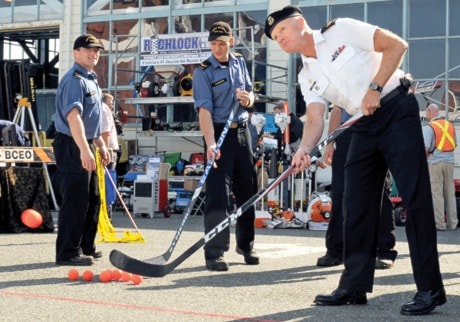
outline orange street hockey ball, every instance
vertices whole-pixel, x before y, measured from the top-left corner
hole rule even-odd
[[[143,281],[143,277],[139,275],[133,274],[132,275],[131,279],[134,285],[138,285]]]
[[[120,281],[121,277],[121,271],[119,269],[116,269],[112,270],[112,280],[115,281]]]
[[[85,270],[82,275],[83,280],[88,282],[93,280],[94,276],[94,273],[90,270]]]
[[[100,273],[99,278],[100,282],[106,283],[110,281],[112,278],[112,274],[110,270],[105,270]]]
[[[40,227],[43,222],[43,218],[41,214],[37,211],[29,208],[30,209],[25,209],[21,214],[21,222],[26,226],[32,229],[36,229],[36,228]]]
[[[68,273],[68,278],[69,280],[74,281],[78,280],[79,276],[79,274],[78,270],[74,269],[70,269]]]
[[[132,276],[131,273],[126,272],[122,272],[121,275],[121,280],[124,282],[128,282],[130,281]]]

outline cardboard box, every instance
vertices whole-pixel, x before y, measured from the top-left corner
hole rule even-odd
[[[196,190],[197,187],[199,183],[199,178],[185,178],[184,181],[184,190],[188,191],[192,191]],[[205,189],[204,185],[202,191],[204,191],[204,187]]]

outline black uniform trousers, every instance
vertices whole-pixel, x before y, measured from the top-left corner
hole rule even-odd
[[[241,127],[229,130],[220,149],[221,153],[221,158],[216,161],[217,168],[212,168],[206,181],[206,193],[204,222],[205,234],[210,231],[227,217],[227,211],[234,210],[233,196],[237,207],[240,206],[257,192],[257,185],[256,174],[254,166],[254,158],[251,152],[251,147],[249,131],[245,125]],[[245,252],[252,250],[255,234],[254,222],[255,218],[255,211],[253,206],[237,219],[235,232],[236,236],[236,243],[239,248]],[[229,250],[230,236],[230,231],[228,227],[204,245],[205,255],[205,259],[213,259],[223,256],[224,252]],[[214,124],[215,136],[216,142],[226,124]]]
[[[331,187],[332,209],[332,215],[328,224],[328,228],[326,234],[326,242],[327,254],[336,258],[343,259],[343,213],[342,208],[343,204],[344,180],[344,167],[350,144],[352,135],[351,131],[344,131],[336,140],[335,144],[336,146],[332,162],[332,182]],[[393,249],[396,243],[395,230],[395,221],[393,213],[393,207],[387,193],[383,193],[380,212],[380,219],[378,231],[377,256],[381,259],[395,260],[397,255],[397,251]],[[361,193],[359,190],[355,194]]]
[[[95,245],[94,245],[97,229],[99,214],[100,202],[97,176],[95,171],[89,172],[82,167],[80,156],[80,151],[73,138],[63,134],[58,133],[53,143],[54,152],[56,161],[56,171],[53,178],[53,182],[59,193],[61,202],[58,217],[58,228],[56,246],[56,261],[63,261],[84,253],[89,255],[95,251]],[[94,153],[94,147],[91,143],[90,145]]]
[[[351,291],[372,292],[375,267],[376,248],[379,220],[380,193],[388,167],[391,172],[407,210],[407,220],[405,228],[409,247],[414,279],[418,292],[442,288],[443,284],[439,266],[435,223],[429,175],[421,127],[418,104],[414,96],[401,88],[400,94],[384,104],[371,116],[365,116],[352,127],[352,137],[345,167],[344,226],[344,263],[345,267],[338,286]]]

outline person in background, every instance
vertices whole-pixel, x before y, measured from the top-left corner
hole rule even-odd
[[[325,163],[332,166],[331,198],[332,200],[332,212],[330,220],[328,224],[326,235],[326,245],[327,251],[325,255],[318,258],[317,265],[326,267],[339,265],[343,263],[343,251],[344,247],[343,242],[343,196],[345,185],[345,163],[352,136],[351,131],[346,131],[339,136],[335,142],[328,144],[324,153],[324,157]],[[395,231],[396,227],[393,212],[393,207],[385,186],[382,190],[382,201],[380,219],[378,227],[377,255],[375,269],[387,269],[392,268],[398,252],[394,248],[396,241]],[[346,121],[351,117],[346,111],[339,107],[333,106],[329,120],[329,125],[328,134],[332,133],[335,129]]]
[[[94,69],[98,62],[101,52],[104,48],[98,39],[92,35],[85,34],[78,37],[74,42],[73,51],[75,61],[72,67],[64,74],[59,83],[56,98],[56,107],[55,124],[57,132],[53,145],[56,162],[56,170],[53,180],[62,199],[58,216],[58,229],[56,243],[56,265],[84,266],[93,265],[93,258],[100,258],[102,253],[96,250],[95,243],[99,214],[100,201],[96,171],[95,146],[99,147],[99,152],[104,166],[111,161],[109,152],[101,136],[102,100],[102,93],[97,82],[97,77]]]
[[[289,123],[284,131],[277,125],[278,130],[274,135],[274,137],[277,141],[277,149],[276,153],[277,157],[277,161],[281,163],[283,172],[288,167],[293,153],[298,149],[302,135],[304,123],[288,110],[287,114],[285,111],[285,103],[287,107],[287,102],[281,102],[273,107],[273,112],[276,125],[276,114],[285,113],[289,118]],[[282,184],[279,192],[280,196],[280,208],[287,210],[295,206],[291,204],[290,189],[289,184]],[[289,145],[286,144],[285,139],[289,141]]]
[[[234,39],[230,25],[224,22],[216,22],[211,27],[208,38],[212,53],[211,57],[206,60],[195,70],[193,82],[201,86],[195,86],[193,92],[195,108],[198,112],[200,126],[205,140],[205,155],[209,160],[216,152],[216,161],[208,176],[207,182],[204,222],[206,235],[227,217],[227,211],[233,208],[231,194],[235,196],[236,206],[240,206],[257,192],[257,181],[254,166],[254,157],[251,150],[251,139],[248,126],[248,109],[253,108],[254,101],[253,86],[244,59],[242,55],[230,52]],[[245,263],[251,265],[259,265],[259,258],[253,249],[255,234],[254,222],[255,218],[255,210],[252,206],[237,219],[236,228],[236,253],[243,255]],[[207,269],[213,271],[228,271],[228,264],[224,258],[224,252],[228,251],[230,240],[230,231],[228,227],[204,245],[205,260]],[[216,143],[237,100],[240,102],[229,130],[220,149],[216,151]]]
[[[299,7],[287,6],[268,15],[265,24],[265,35],[278,43],[281,49],[287,53],[300,53],[303,65],[298,78],[307,108],[307,118],[301,143],[291,163],[299,173],[311,165],[310,153],[322,136],[324,125],[323,115],[329,103],[340,106],[352,115],[362,112],[363,116],[348,130],[353,132],[345,166],[344,213],[344,269],[337,287],[331,294],[316,296],[314,302],[318,305],[328,305],[367,304],[367,293],[373,291],[381,199],[381,191],[389,169],[407,209],[406,232],[417,291],[413,299],[401,306],[400,313],[404,315],[423,315],[446,303],[447,299],[440,271],[430,183],[417,100],[409,90],[412,84],[412,79],[399,68],[408,47],[405,41],[390,31],[352,18],[340,18],[332,20],[319,30],[312,30]]]
[[[287,114],[290,118],[289,129],[290,129],[289,133],[289,137],[290,141],[289,143],[291,148],[297,149],[301,140],[303,132],[303,127],[304,125],[302,121],[296,116],[291,112],[287,113]],[[273,107],[273,114],[284,113],[284,103],[282,102]],[[281,131],[279,131],[278,136],[282,136]]]
[[[111,94],[107,93],[103,93],[102,98],[102,104],[103,112],[101,124],[101,135],[103,139],[105,144],[108,148],[111,153],[111,161],[107,168],[111,170],[115,170],[116,166],[116,162],[118,158],[119,147],[116,127],[113,112],[114,98]]]
[[[455,163],[454,151],[457,145],[456,134],[455,129],[453,124],[439,115],[439,106],[433,103],[428,105],[425,112],[428,123],[423,128],[423,133],[429,169],[434,208],[434,216],[437,230],[442,231],[449,229],[453,230],[457,229],[458,222],[455,193],[454,178],[454,161]]]
[[[118,137],[117,128],[115,122],[115,115],[113,114],[114,98],[111,94],[107,93],[103,93],[102,98],[102,104],[103,112],[101,124],[101,136],[103,139],[105,144],[108,148],[111,156],[111,162],[107,165],[107,169],[116,174],[111,177],[115,184],[117,178],[116,173],[116,166],[120,153],[120,147],[118,143]],[[112,218],[112,204],[114,200],[109,200],[111,195],[115,196],[115,191],[113,190],[117,188],[107,184],[106,188],[107,196],[106,200],[107,202],[107,209],[109,218]],[[106,177],[109,173],[105,173]]]

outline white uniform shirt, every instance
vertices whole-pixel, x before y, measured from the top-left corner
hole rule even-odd
[[[349,114],[353,115],[360,111],[363,98],[375,76],[381,63],[382,54],[374,51],[374,34],[377,27],[351,18],[340,18],[322,34],[320,30],[313,30],[313,36],[318,59],[306,57],[302,55],[303,67],[299,73],[298,78],[305,101],[307,105],[313,102],[318,102],[327,105],[327,102],[343,107]],[[400,84],[399,79],[404,77],[404,72],[398,69],[385,85],[381,94],[382,98]]]
[[[101,133],[110,132],[109,142],[108,147],[109,148],[115,151],[119,150],[118,140],[117,135],[117,133],[113,116],[111,111],[109,107],[104,103],[102,103],[102,108],[103,114],[102,112],[101,127]]]

